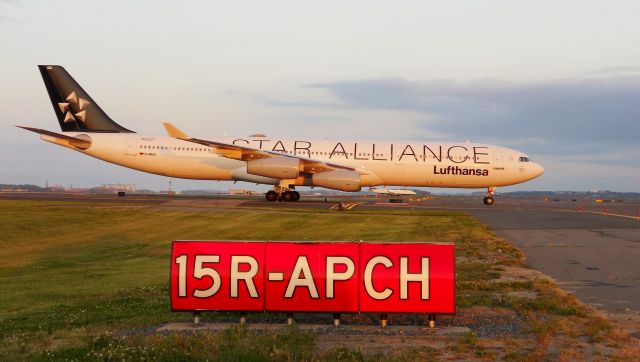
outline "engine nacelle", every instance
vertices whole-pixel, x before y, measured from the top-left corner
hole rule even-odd
[[[313,174],[312,179],[313,186],[317,186],[336,190],[352,192],[360,191],[361,188],[360,183],[360,175],[358,172],[346,170],[339,170],[335,171],[330,171]]]
[[[265,158],[247,161],[247,172],[251,174],[279,179],[294,179],[298,177],[300,168],[301,161],[299,159],[286,157],[274,157],[270,158]]]

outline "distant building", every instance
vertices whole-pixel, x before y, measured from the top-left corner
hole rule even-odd
[[[135,183],[129,184],[123,184],[118,183],[114,184],[104,184],[91,190],[98,193],[112,193],[123,192],[132,193],[136,192],[136,187]]]

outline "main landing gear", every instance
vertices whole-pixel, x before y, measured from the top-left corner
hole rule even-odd
[[[286,188],[277,186],[273,188],[275,190],[268,191],[265,195],[267,201],[272,202],[279,201],[292,202],[297,202],[300,198],[300,193],[294,190],[293,187]]]
[[[494,204],[494,202],[495,202],[493,197],[495,193],[496,187],[489,187],[487,191],[487,193],[483,200],[484,204],[489,206]]]

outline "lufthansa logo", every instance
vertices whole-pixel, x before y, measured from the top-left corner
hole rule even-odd
[[[520,166],[519,169],[520,172],[523,173],[524,173],[526,169],[525,168],[524,166]]]

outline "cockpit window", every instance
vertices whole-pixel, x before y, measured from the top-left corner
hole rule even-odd
[[[530,162],[530,159],[527,157],[519,157],[519,161],[522,162]]]

